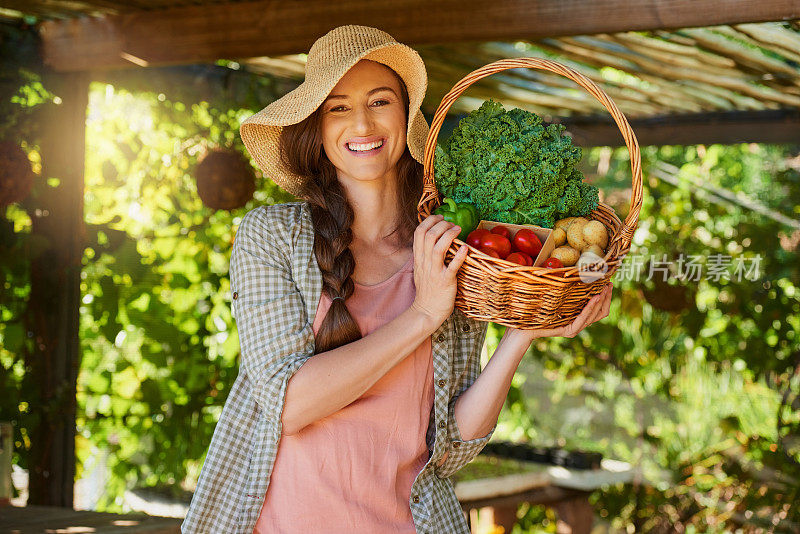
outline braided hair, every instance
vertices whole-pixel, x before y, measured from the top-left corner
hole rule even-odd
[[[344,303],[354,292],[354,284],[351,276],[355,267],[355,260],[350,247],[353,240],[352,225],[354,218],[354,211],[337,176],[336,169],[322,149],[321,106],[305,120],[282,128],[279,145],[282,165],[291,172],[306,178],[304,189],[300,196],[310,204],[314,233],[313,250],[322,274],[322,291],[332,299],[331,305],[317,332],[315,343],[315,354],[328,351],[361,338],[363,334]],[[396,234],[398,242],[410,246],[413,241],[413,234],[417,224],[417,205],[422,193],[423,166],[412,157],[407,145],[397,164],[398,176],[398,198],[401,216],[396,227],[389,235]],[[408,120],[409,98],[405,82],[392,70],[399,82]]]

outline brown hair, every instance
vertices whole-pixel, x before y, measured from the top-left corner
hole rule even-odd
[[[325,352],[361,338],[362,333],[345,305],[345,300],[353,294],[354,286],[351,276],[356,265],[350,247],[353,237],[351,226],[354,218],[354,212],[338,179],[335,167],[326,156],[322,148],[321,107],[300,123],[283,127],[279,144],[281,163],[288,170],[306,179],[301,197],[309,202],[314,230],[314,253],[322,273],[322,291],[332,299],[342,297],[334,300],[317,333],[315,343],[315,353]],[[417,224],[417,205],[422,193],[423,166],[412,157],[407,146],[397,163],[398,191],[401,217],[393,231],[389,235],[396,234],[398,243],[409,247],[413,241],[413,234]],[[409,97],[405,84],[400,76],[391,70],[399,82],[408,122]]]

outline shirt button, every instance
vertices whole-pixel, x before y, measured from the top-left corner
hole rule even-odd
[[[468,324],[464,324],[462,327],[463,332],[467,332],[470,331],[470,325]]]
[[[460,442],[456,441],[455,442],[454,441],[452,445],[453,447],[454,448],[459,448],[460,446]]]
[[[415,494],[412,498],[412,501],[415,503],[419,503],[419,497],[416,495]]]
[[[445,340],[445,336],[444,334],[440,334],[437,339],[438,342],[444,342]]]
[[[438,386],[440,387],[444,387],[446,385],[446,381],[444,379],[440,379],[439,381],[438,379]]]
[[[232,296],[234,300],[238,298],[238,292],[234,292]]]
[[[438,426],[441,430],[442,429],[446,427],[446,423],[444,421],[440,421],[438,424]]]

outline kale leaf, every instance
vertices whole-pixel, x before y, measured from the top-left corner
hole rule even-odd
[[[478,208],[482,219],[517,224],[531,224],[552,228],[556,220],[571,216],[585,216],[597,208],[599,201],[597,188],[583,181],[583,175],[575,167],[581,157],[581,149],[573,145],[569,137],[562,135],[565,127],[559,124],[547,124],[535,113],[519,109],[505,110],[501,104],[488,99],[482,106],[462,119],[449,138],[435,148],[434,173],[437,187],[441,194],[458,202],[470,202]]]

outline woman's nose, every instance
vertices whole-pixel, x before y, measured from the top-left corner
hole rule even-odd
[[[357,106],[355,110],[353,117],[356,125],[360,130],[365,131],[370,129],[373,123],[373,118],[371,113],[369,109],[362,106]]]

